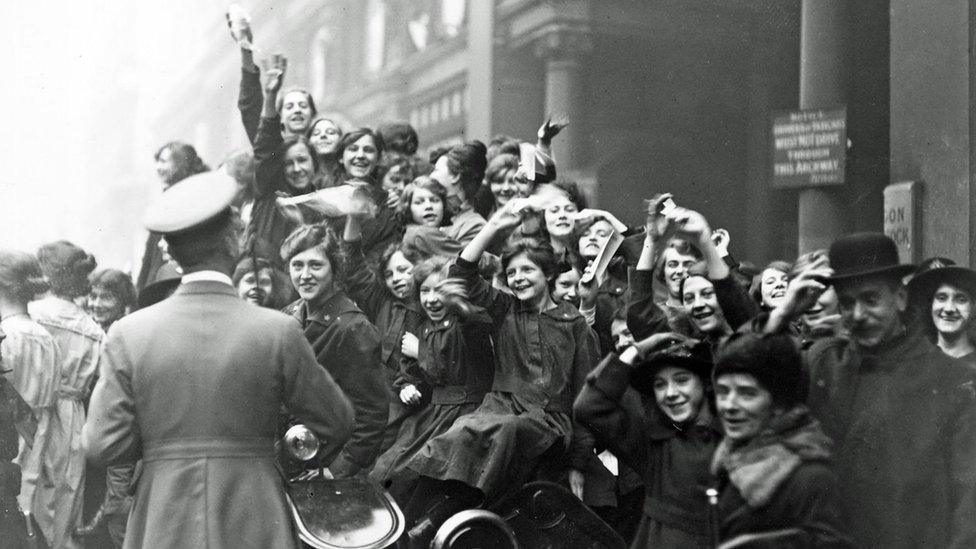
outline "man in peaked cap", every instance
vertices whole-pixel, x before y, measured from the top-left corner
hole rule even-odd
[[[280,313],[250,305],[238,297],[230,278],[238,253],[229,206],[237,188],[232,179],[212,171],[188,178],[165,191],[146,213],[146,228],[162,234],[183,272],[182,283],[173,296],[130,315],[112,327],[102,357],[101,376],[94,391],[83,439],[89,458],[109,465],[143,460],[125,539],[125,547],[295,547],[298,543],[287,511],[282,482],[274,462],[277,419],[282,405],[320,437],[324,459],[331,459],[349,437],[353,408],[326,371],[318,365],[311,348],[292,319]]]
[[[852,533],[861,547],[907,548],[924,547],[976,547],[976,396],[973,373],[963,364],[945,355],[906,319],[907,293],[901,279],[913,271],[913,266],[900,264],[894,241],[881,233],[855,233],[836,240],[829,250],[829,268],[817,262],[792,280],[785,302],[772,312],[765,331],[781,330],[785,322],[801,313],[830,283],[837,291],[842,320],[851,337],[818,340],[806,353],[811,378],[809,405],[837,446],[835,462]]]

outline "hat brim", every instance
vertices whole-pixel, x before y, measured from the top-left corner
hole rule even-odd
[[[950,284],[956,286],[961,286],[963,290],[971,294],[970,297],[976,298],[976,271],[965,267],[957,266],[948,266],[928,270],[914,277],[908,284],[909,297],[914,302],[924,305],[926,301],[931,301],[937,288],[943,284]]]
[[[911,264],[903,264],[901,265],[896,265],[845,273],[827,278],[827,282],[834,284],[860,278],[870,277],[884,275],[892,275],[901,278],[909,275],[914,272],[916,267]]]

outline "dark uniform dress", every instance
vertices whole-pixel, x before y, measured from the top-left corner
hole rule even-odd
[[[353,405],[355,415],[352,436],[329,467],[337,479],[367,472],[378,455],[388,412],[388,405],[391,395],[380,361],[380,335],[365,315],[350,299],[340,292],[334,295],[315,310],[310,310],[307,302],[300,300],[287,307],[285,312],[291,315],[301,323],[306,338],[311,344],[320,365],[328,371]]]
[[[465,281],[470,303],[485,308],[492,320],[495,349],[495,371],[492,389],[474,412],[459,418],[447,432],[430,440],[407,465],[418,474],[441,480],[457,480],[481,490],[490,501],[505,488],[519,486],[537,467],[543,454],[555,447],[568,452],[571,466],[582,471],[593,449],[592,438],[585,429],[574,429],[572,418],[572,399],[585,382],[585,378],[598,359],[596,337],[577,310],[565,301],[540,314],[509,295],[495,289],[479,276],[477,264],[460,259],[451,267],[450,274]]]
[[[381,334],[381,362],[388,386],[392,388],[399,375],[402,365],[412,369],[416,364],[416,360],[403,355],[401,351],[402,340],[406,331],[419,336],[419,327],[425,317],[417,301],[411,296],[406,299],[397,299],[389,290],[382,279],[368,265],[363,253],[362,242],[344,242],[343,246],[347,260],[345,272],[347,293],[358,305]],[[388,417],[381,450],[385,451],[392,445],[403,422],[414,410],[405,406],[394,393],[389,403]]]
[[[710,464],[713,453],[722,436],[717,424],[693,425],[681,431],[665,419],[652,402],[645,405],[637,392],[629,389],[632,367],[621,362],[616,354],[609,354],[589,377],[574,406],[577,416],[591,431],[599,442],[607,445],[619,459],[641,473],[646,492],[642,516],[632,544],[633,548],[682,547],[710,547],[707,498],[705,492],[711,484]]]
[[[427,441],[447,431],[458,417],[471,412],[480,404],[491,386],[493,374],[493,355],[490,337],[492,320],[482,311],[463,319],[453,313],[437,323],[426,319],[421,329],[419,347],[419,361],[405,359],[403,369],[396,383],[397,391],[411,384],[430,396],[430,403],[418,410],[404,421],[392,446],[377,459],[371,478],[385,485],[393,496],[403,499],[411,492],[417,474],[405,466],[423,447]]]

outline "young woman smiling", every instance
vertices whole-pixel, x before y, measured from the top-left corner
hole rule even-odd
[[[840,511],[838,480],[830,465],[832,442],[802,402],[804,375],[801,369],[801,355],[793,337],[784,333],[772,335],[736,334],[722,349],[713,372],[717,409],[725,436],[716,451],[712,464],[718,490],[716,505],[718,541],[729,543],[753,538],[755,546],[798,547],[853,547]]]
[[[965,360],[976,369],[976,339],[973,334],[974,322],[974,314],[973,301],[976,297],[976,271],[958,266],[947,266],[928,270],[914,277],[909,284],[909,293],[913,306],[928,334],[947,355]]]
[[[300,323],[322,367],[328,371],[353,404],[355,419],[352,436],[332,463],[327,465],[335,477],[349,477],[369,470],[380,451],[388,415],[389,389],[381,364],[380,334],[354,302],[345,295],[342,286],[344,268],[337,240],[327,227],[320,225],[301,226],[282,243],[281,256],[288,266],[291,280],[301,299],[284,309]]]
[[[413,271],[415,294],[426,316],[415,335],[409,333],[404,339],[404,354],[409,353],[408,345],[415,346],[413,361],[404,361],[394,387],[399,401],[413,410],[400,427],[394,444],[379,457],[370,477],[383,485],[405,506],[419,476],[407,467],[411,459],[425,447],[427,441],[447,431],[458,418],[475,410],[491,387],[493,368],[493,354],[490,336],[492,326],[490,317],[483,310],[474,308],[466,301],[462,281],[448,277],[448,259],[437,257],[422,261]]]
[[[493,500],[509,488],[524,483],[548,451],[568,452],[572,469],[582,471],[592,451],[592,436],[571,418],[572,401],[598,357],[596,337],[577,310],[567,302],[553,302],[550,293],[557,263],[549,245],[525,240],[509,246],[502,257],[503,278],[511,294],[497,290],[479,275],[478,261],[496,234],[520,223],[526,202],[516,198],[494,213],[483,229],[466,245],[449,274],[462,280],[472,305],[483,307],[492,320],[495,352],[493,387],[477,410],[459,418],[447,432],[430,440],[407,466],[422,477],[406,511],[411,540],[423,545],[444,518],[483,499]],[[431,503],[443,499],[444,503],[431,510]]]
[[[286,60],[280,56],[275,56],[272,67],[265,71],[264,96],[261,118],[254,147],[255,172],[254,202],[250,221],[245,230],[245,240],[251,253],[258,256],[277,259],[279,249],[283,241],[296,228],[296,223],[282,215],[275,202],[279,193],[290,196],[309,193],[317,189],[317,154],[304,135],[293,135],[283,138],[280,129],[281,118],[277,106],[277,98],[287,66]]]
[[[610,353],[589,377],[574,406],[578,418],[588,427],[599,443],[606,445],[619,459],[641,475],[646,492],[642,515],[631,548],[674,547],[710,547],[709,525],[706,519],[708,507],[705,491],[711,482],[709,467],[712,455],[721,437],[721,431],[715,414],[711,397],[711,356],[707,346],[674,333],[659,333],[632,344],[618,354]],[[645,407],[631,387],[653,399],[653,405]]]

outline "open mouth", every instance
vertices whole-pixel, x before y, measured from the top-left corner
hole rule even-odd
[[[245,297],[249,299],[259,300],[263,299],[266,295],[264,291],[258,290],[253,290],[246,292]]]
[[[785,296],[786,295],[786,291],[785,289],[783,290],[775,290],[770,293],[770,297],[773,298],[780,298]]]
[[[696,320],[702,321],[709,318],[714,316],[714,311],[708,309],[696,312],[692,311],[692,317]]]
[[[422,219],[427,223],[437,223],[438,219],[438,217],[436,213],[427,213],[422,216]]]

